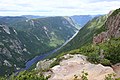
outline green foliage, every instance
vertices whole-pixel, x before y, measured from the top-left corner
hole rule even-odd
[[[116,75],[114,74],[107,74],[109,75],[105,76],[105,80],[115,80],[114,76]]]
[[[81,47],[86,45],[90,43],[92,43],[93,37],[95,35],[99,34],[101,32],[106,30],[106,29],[104,24],[108,16],[107,15],[103,15],[105,16],[96,17],[87,23],[84,27],[80,29],[77,35],[67,44],[57,52],[55,52],[57,53],[53,55],[56,55],[60,53],[65,52],[76,49],[81,48]]]
[[[15,65],[20,68],[25,67],[25,62],[33,58],[37,55],[43,55],[54,50],[55,49],[59,47],[75,33],[77,29],[76,29],[75,25],[71,24],[73,23],[72,20],[67,20],[66,18],[62,17],[51,17],[36,19],[29,19],[29,20],[24,17],[2,17],[4,18],[0,18],[0,23],[4,25],[6,25],[6,27],[9,27],[10,33],[11,34],[7,34],[1,26],[0,27],[0,50],[3,51],[0,55],[0,61],[3,65],[4,62],[2,61],[6,60],[9,61],[12,66],[14,67],[14,65]],[[13,73],[15,69],[12,69],[6,66],[6,67],[0,65],[0,75],[3,74],[3,75],[8,73],[6,72],[11,72],[9,73],[10,75],[12,71]],[[6,23],[8,24],[5,24]]]
[[[0,77],[0,80],[7,80],[7,77]]]
[[[53,62],[50,66],[50,68],[55,67],[53,66],[59,65],[60,62],[57,60]]]
[[[104,65],[107,66],[111,65],[110,61],[107,59],[103,59],[99,62],[102,62],[100,63]]]
[[[20,72],[17,76],[12,76],[11,75],[10,80],[48,80],[48,78],[45,78],[42,74],[38,76],[36,72],[37,71],[33,71],[27,72],[29,71],[22,71],[24,72]]]
[[[116,80],[120,80],[120,78],[116,78],[118,79],[114,79]]]
[[[84,71],[82,71],[82,73],[81,80],[88,80],[87,75],[88,77],[88,73]]]
[[[117,9],[110,15],[113,16],[114,16],[120,12],[120,8],[118,9]]]
[[[120,62],[120,38],[112,38],[112,39],[106,42],[95,45],[91,44],[86,45],[78,49],[72,50],[73,51],[64,52],[58,55],[57,58],[59,58],[64,55],[67,54],[81,54],[87,56],[88,61],[89,61],[96,64],[100,63],[106,66],[108,66],[112,64],[115,64]]]
[[[54,67],[55,65],[59,65],[59,64],[62,59],[62,57],[61,59],[60,57],[56,59],[50,66],[50,68]]]
[[[100,62],[100,58],[98,54],[94,52],[93,52],[89,54],[88,57],[88,61],[92,62],[97,64],[98,63]]]
[[[110,60],[111,62],[115,64],[116,63],[120,62],[120,38],[114,39],[116,38],[112,39],[111,40],[107,42],[107,46],[105,46],[109,48],[110,49],[106,50],[106,55],[105,53],[106,58]]]
[[[114,64],[119,62],[120,60],[120,38],[114,39],[116,38],[112,39],[106,42],[96,45],[91,45],[83,47],[83,50],[81,47],[80,51],[84,53],[85,53],[86,56],[88,56],[88,60],[89,60],[95,63],[97,62],[98,63],[102,63],[104,65],[110,65],[111,63]],[[101,56],[101,49],[103,51]],[[100,57],[103,56],[103,58]]]

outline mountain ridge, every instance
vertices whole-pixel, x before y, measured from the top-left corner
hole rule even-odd
[[[61,45],[76,32],[77,28],[73,25],[66,19],[63,17],[54,17],[44,18],[34,19],[28,20],[27,18],[19,17],[4,17],[0,19],[1,24],[0,27],[0,34],[1,32],[0,40],[1,44],[0,49],[1,64],[2,63],[0,67],[1,67],[2,70],[1,75],[8,74],[9,74],[13,71],[20,69],[20,68],[25,66],[25,62],[34,57],[41,54],[41,55],[53,50]],[[6,67],[5,69],[3,66],[3,65]],[[3,57],[4,56],[6,57]],[[5,64],[7,65],[4,65]],[[10,65],[12,66],[9,66]]]
[[[96,78],[96,80],[105,80],[109,79],[114,80],[119,80],[120,78],[120,8],[107,15],[95,18],[86,24],[73,39],[73,44],[71,45],[70,46],[71,42],[66,45],[69,45],[69,47],[64,46],[63,49],[61,49],[61,52],[58,51],[58,53],[56,57],[52,59],[52,58],[49,60],[43,61],[45,62],[50,61],[52,62],[50,65],[50,71],[45,71],[48,72],[50,75],[51,73],[51,77],[47,80],[53,80],[58,78],[62,80],[69,79],[67,80],[76,79],[80,80],[84,78],[83,77],[87,80],[89,80],[87,79],[94,80],[92,79],[95,74],[100,73],[98,74],[102,73],[100,77],[98,75],[94,78]],[[95,63],[96,66],[102,65],[104,67],[109,67],[108,73],[106,74],[104,74],[108,71],[103,70],[101,71],[99,73],[100,68],[92,68]],[[82,60],[86,60],[80,56],[83,55],[87,57],[87,64],[85,63],[79,63],[80,60],[76,60],[76,58],[82,58]],[[81,35],[83,36],[82,39],[84,42],[83,46],[79,41]],[[79,69],[78,71],[79,67],[81,69],[82,66],[84,67],[83,70],[78,73]],[[84,29],[85,27],[86,31],[84,34],[80,34]],[[45,64],[43,63],[39,64],[42,61],[40,61],[36,67],[40,65],[41,66]],[[94,64],[93,65],[90,67],[86,66],[90,64],[89,63],[89,62]],[[84,38],[86,37],[87,35],[88,42],[85,43],[86,38],[85,40]],[[64,48],[67,48],[68,50],[68,51],[65,49]],[[76,56],[76,55],[81,55],[77,57]],[[80,64],[80,66],[79,66],[76,64]],[[88,34],[86,33],[89,33],[89,37]],[[74,58],[75,56],[75,59],[71,59]],[[46,76],[47,73],[44,75]],[[90,29],[90,31],[87,30]],[[41,68],[42,67],[38,68],[41,69]],[[52,61],[50,60],[53,60],[53,62]],[[90,73],[89,71],[90,68]],[[98,71],[97,73],[95,72]],[[84,64],[85,66],[83,66]],[[78,68],[76,67],[78,66]],[[112,74],[111,72],[112,70]],[[71,56],[72,55],[74,56]],[[91,70],[92,69],[94,70]]]

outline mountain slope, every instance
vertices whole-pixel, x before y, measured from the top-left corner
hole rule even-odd
[[[87,64],[89,62],[100,65],[101,64],[105,66],[107,66],[111,67],[111,70],[115,72],[115,75],[110,73],[111,77],[110,78],[109,74],[107,78],[104,74],[104,80],[108,79],[108,78],[114,80],[119,80],[120,78],[120,8],[114,11],[109,13],[108,16],[102,16],[98,18],[94,18],[91,22],[92,23],[88,23],[87,25],[89,24],[90,25],[86,27],[86,26],[82,28],[80,31],[82,30],[83,29],[84,31],[86,30],[87,31],[83,34],[80,32],[77,35],[77,36],[64,47],[63,48],[61,52],[57,56],[55,61],[49,66],[52,66],[52,70],[51,73],[53,73],[52,77],[49,79],[53,80],[56,79],[56,76],[64,80],[66,76],[67,79],[70,74],[68,74],[70,69],[71,71],[72,76],[73,78],[73,73],[73,72],[77,72],[74,75],[76,75],[78,74],[76,69],[77,67],[76,67],[80,60],[76,60],[76,59],[68,61],[67,63],[63,63],[65,62],[71,58],[71,56],[69,57],[67,57],[71,54],[75,56],[76,55],[85,55],[87,58]],[[102,74],[103,75],[106,71],[103,70],[99,72],[100,67],[95,71],[93,71],[97,68],[94,67],[94,68],[89,67],[89,68],[84,64],[86,63],[81,63],[81,64],[82,65],[77,68],[82,68],[80,67],[84,65],[85,69],[83,68],[82,67],[83,71],[86,70],[90,69],[90,73],[89,70],[87,76],[92,75],[89,77],[85,77],[88,78],[92,78],[96,73],[95,73],[97,70],[99,74],[99,76],[101,72]],[[97,79],[103,80],[103,79],[99,79],[101,78],[97,75],[96,78]],[[78,61],[74,64],[75,61],[73,60],[75,60]],[[79,42],[80,39],[83,43]],[[74,57],[77,58],[81,58],[80,56],[78,57]],[[78,76],[76,77],[74,76],[76,80],[76,78],[78,78]],[[70,67],[70,62],[72,62],[71,65]],[[82,60],[85,60],[83,57]],[[74,69],[76,70],[72,70],[72,69],[76,68]],[[65,75],[62,74],[66,73]],[[90,32],[89,33],[89,34],[86,33]],[[70,46],[66,47],[68,45]],[[59,76],[63,75],[62,76],[62,77]],[[62,56],[64,55],[65,57]],[[61,71],[63,70],[64,72]],[[109,69],[108,72],[110,71]],[[119,79],[114,79],[117,78]],[[89,79],[92,80],[94,79]],[[82,34],[82,36],[80,35]],[[82,40],[83,38],[83,42]],[[91,70],[92,68],[93,70]],[[90,36],[87,36],[88,35]],[[72,42],[74,43],[71,43]],[[66,54],[68,55],[65,55]],[[66,66],[68,67],[65,67]],[[64,79],[63,77],[64,76]]]
[[[51,17],[45,18],[33,19],[29,20],[25,18],[26,19],[22,18],[19,19],[15,17],[13,18],[10,17],[6,19],[6,16],[5,19],[3,17],[0,21],[1,21],[0,30],[0,52],[1,50],[0,55],[1,59],[0,61],[2,64],[0,67],[1,72],[0,73],[6,74],[7,69],[8,70],[11,71],[7,73],[9,73],[18,68],[19,67],[23,67],[26,61],[36,56],[36,55],[40,55],[45,54],[45,53],[50,51],[53,50],[61,45],[73,35],[77,30],[75,26],[71,24],[72,23],[65,18],[63,17]],[[12,70],[10,69],[11,67],[12,69]],[[19,20],[16,20],[17,19]],[[16,69],[13,69],[14,68]],[[5,71],[2,71],[3,70]]]
[[[102,41],[101,42],[102,42],[105,40],[112,38],[119,38],[119,33],[120,35],[119,30],[119,23],[120,25],[119,21],[120,23],[119,19],[119,15],[120,9],[116,9],[116,10],[112,12],[111,10],[110,13],[106,15],[98,17],[96,17],[90,21],[81,29],[80,29],[78,34],[65,46],[66,48],[71,50],[74,49],[80,48],[82,46],[86,44],[88,44],[92,42],[94,42],[94,40],[97,41],[97,37],[98,39],[98,41],[101,39],[104,40]],[[97,42],[95,43],[100,43],[98,42]]]
[[[79,30],[78,34],[69,42],[67,43],[69,44],[67,44],[56,53],[59,53],[64,52],[75,49],[79,48],[84,45],[92,42],[93,36],[99,33],[103,30],[104,30],[104,23],[106,22],[108,15],[103,15],[105,16],[96,17],[87,23],[83,28]]]
[[[28,59],[29,55],[29,53],[24,45],[23,43],[22,45],[22,43],[17,36],[17,31],[16,33],[15,29],[7,27],[9,26],[4,25],[0,25],[0,74],[2,74],[2,75],[11,73],[11,71],[16,69],[17,68],[22,67],[20,66],[24,66],[24,62]]]
[[[92,20],[92,22],[87,24],[87,25],[90,24],[89,26],[86,26],[81,29],[79,33],[75,36],[76,37],[72,39],[74,40],[72,40],[60,50],[59,49],[58,53],[62,53],[58,55],[58,57],[62,55],[70,53],[71,54],[82,54],[87,56],[89,61],[91,61],[93,63],[100,63],[104,65],[113,65],[120,62],[120,8],[114,11],[109,13],[108,16],[102,16],[98,18]],[[84,30],[84,34],[80,33],[82,32],[81,30]],[[91,25],[92,23],[94,25]],[[84,29],[85,27],[85,30]],[[86,30],[86,33],[85,31]],[[71,50],[73,51],[70,51]],[[67,51],[69,52],[66,52]]]
[[[41,53],[46,52],[47,52],[54,49],[55,48],[61,45],[74,34],[77,30],[74,25],[71,24],[68,20],[63,17],[49,17],[47,18],[35,19],[23,21],[15,24],[14,23],[13,27],[20,31],[24,31],[23,32],[18,34],[18,35],[22,35],[23,36],[19,36],[21,40],[21,42],[22,40],[24,44],[28,45],[29,49],[30,50],[35,51],[39,53],[40,50]],[[23,39],[27,38],[28,37],[27,41]],[[31,45],[32,44],[33,47],[30,47]],[[31,52],[34,53],[35,53],[35,52]],[[40,48],[42,49],[39,49]]]
[[[42,74],[41,73],[40,69],[44,69],[41,71],[45,71],[44,75],[47,76],[49,76],[49,80],[59,79],[64,80],[68,79],[69,80],[73,79],[77,80],[84,79],[89,80],[87,79],[94,80],[92,79],[107,80],[119,80],[120,78],[120,55],[120,9],[118,9],[113,12],[107,15],[95,18],[87,24],[85,24],[87,25],[80,30],[81,31],[85,31],[84,33],[80,32],[78,34],[72,41],[73,41],[72,45],[67,48],[74,49],[74,50],[63,53],[59,54],[57,57],[50,60],[48,59],[38,62],[36,69],[33,71],[37,71],[35,72],[31,72],[36,75],[35,76],[34,77],[30,75],[32,73],[29,73],[24,72],[19,75],[17,79],[21,79],[21,75],[23,80],[23,78],[29,79],[29,76],[30,76],[34,79],[38,74]],[[80,40],[84,43],[81,45],[79,41]],[[53,67],[50,69],[49,71],[49,67]],[[95,64],[88,63],[91,62]],[[63,55],[65,55],[64,56],[60,56]],[[108,65],[110,67],[107,67]],[[87,33],[89,32],[90,34]],[[68,54],[66,55],[63,54]],[[87,59],[88,61],[85,60]],[[113,65],[116,64],[115,66]],[[82,40],[81,38],[82,36]],[[71,44],[70,42],[69,44]],[[65,48],[64,46],[63,48]],[[64,52],[64,50],[62,51]],[[104,67],[105,65],[106,67]],[[47,69],[47,73],[46,71]],[[51,77],[50,75],[51,73]],[[86,40],[88,41],[85,41]],[[77,48],[79,49],[76,49]],[[83,56],[84,55],[86,56]],[[102,64],[104,65],[101,65]],[[38,71],[40,72],[37,72]],[[116,74],[113,74],[114,73]],[[23,76],[24,75],[26,76]]]

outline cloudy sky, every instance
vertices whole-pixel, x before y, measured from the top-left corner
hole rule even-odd
[[[62,16],[79,15],[89,15],[87,14],[91,15],[102,14],[106,14],[111,10],[113,10],[117,8],[120,8],[120,0],[0,0],[0,16],[11,16],[28,15],[32,15],[49,16]]]

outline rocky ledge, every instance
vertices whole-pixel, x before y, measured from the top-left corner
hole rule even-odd
[[[93,64],[87,61],[86,58],[88,57],[81,55],[78,54],[74,55],[73,55],[68,54],[63,56],[64,58],[64,59],[60,61],[60,64],[53,67],[47,72],[44,72],[45,77],[47,75],[48,77],[48,75],[52,76],[47,80],[81,80],[81,78],[84,74],[85,73],[89,74],[85,76],[89,79],[87,80],[105,80],[105,77],[109,75],[110,74],[117,74],[115,73],[116,71],[113,71],[117,69],[115,67],[114,65],[114,69],[114,70],[113,69],[113,68],[112,68],[108,66],[104,66],[100,64]]]

